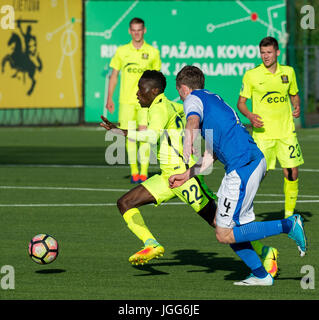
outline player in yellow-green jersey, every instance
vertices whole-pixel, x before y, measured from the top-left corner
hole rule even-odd
[[[189,205],[204,219],[212,226],[216,226],[214,219],[216,210],[215,197],[204,182],[201,176],[195,176],[178,188],[170,189],[168,178],[172,175],[182,173],[189,167],[193,166],[196,162],[193,157],[186,165],[183,156],[183,146],[182,142],[186,120],[182,104],[172,102],[165,97],[164,92],[166,85],[166,80],[161,72],[153,71],[145,71],[139,82],[138,98],[142,107],[149,109],[148,131],[120,130],[113,124],[103,117],[101,125],[108,130],[114,129],[115,133],[127,135],[133,139],[157,143],[158,147],[157,156],[160,162],[161,173],[153,176],[121,197],[118,201],[118,207],[129,228],[144,244],[144,248],[130,257],[129,262],[136,264],[142,264],[164,253],[164,249],[158,242],[146,226],[138,208],[143,205],[151,203],[158,205],[171,199],[177,197]],[[263,259],[263,264],[268,272],[275,276],[277,271],[276,257],[271,257],[275,260]],[[260,245],[258,241],[254,241],[252,246]]]
[[[238,108],[251,122],[253,126],[253,137],[257,144],[264,154],[267,162],[267,170],[275,169],[276,159],[278,159],[284,174],[285,212],[285,217],[291,216],[295,208],[298,192],[298,166],[304,163],[300,146],[297,139],[293,117],[298,118],[300,115],[300,102],[294,69],[289,66],[280,65],[276,60],[280,53],[277,40],[271,37],[266,37],[260,43],[260,52],[263,63],[255,68],[245,73],[238,103]],[[252,99],[252,112],[249,111],[246,103],[247,99]],[[291,103],[294,109],[292,112]]]
[[[109,82],[108,95],[106,106],[107,110],[113,114],[115,107],[113,99],[113,94],[119,78],[119,74],[121,74],[120,92],[119,101],[119,126],[123,129],[134,129],[145,130],[147,126],[147,109],[143,109],[139,104],[136,96],[138,80],[144,71],[149,69],[154,70],[161,70],[160,51],[145,42],[144,37],[146,30],[143,19],[138,18],[134,18],[130,21],[129,32],[132,38],[131,42],[118,48],[110,63],[112,70]],[[131,170],[131,182],[136,183],[147,180],[149,160],[149,144],[141,142],[139,147],[140,161],[141,165],[139,170],[137,162],[137,146],[135,141],[128,139],[126,147]]]
[[[262,62],[259,66],[246,72],[243,78],[240,94],[237,105],[239,111],[249,119],[253,127],[253,137],[258,146],[264,154],[267,164],[267,170],[275,169],[277,158],[283,170],[284,177],[285,211],[285,218],[293,215],[296,204],[298,193],[298,167],[304,163],[300,146],[296,135],[295,126],[293,118],[298,118],[300,115],[300,101],[295,73],[292,67],[279,64],[277,59],[280,54],[277,40],[272,37],[267,37],[262,39],[259,45]],[[246,103],[247,99],[252,99],[252,111],[249,110]]]
[[[117,202],[119,210],[127,224],[129,229],[144,243],[144,248],[140,251],[130,257],[129,261],[134,264],[142,264],[147,262],[155,257],[161,256],[164,252],[164,248],[157,241],[147,227],[138,208],[143,205],[154,203],[156,206],[173,198],[177,197],[189,205],[204,219],[211,225],[213,225],[216,210],[215,197],[204,182],[201,176],[196,176],[180,187],[175,189],[170,189],[168,179],[170,175],[184,172],[190,166],[194,165],[196,161],[194,159],[186,164],[182,155],[183,149],[183,145],[182,141],[183,137],[185,121],[185,115],[183,111],[183,105],[168,100],[164,94],[166,83],[166,79],[162,73],[154,70],[147,70],[143,74],[139,81],[138,99],[141,106],[149,110],[148,115],[148,129],[143,131],[118,129],[118,127],[103,117],[101,125],[108,130],[113,129],[113,133],[123,134],[134,140],[148,142],[153,144],[157,143],[158,149],[157,156],[160,163],[161,173],[154,175],[122,196]]]

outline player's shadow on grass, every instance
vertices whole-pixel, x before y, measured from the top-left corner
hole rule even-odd
[[[284,210],[280,210],[282,211],[269,212],[265,212],[257,214],[255,215],[258,217],[262,218],[262,221],[277,220],[284,219]],[[309,222],[309,219],[312,215],[312,213],[308,211],[299,211],[297,208],[296,213],[298,213],[303,217],[304,221],[305,222]]]
[[[170,266],[172,267],[185,266],[196,267],[186,271],[189,272],[198,272],[213,273],[219,270],[224,271],[229,271],[230,273],[225,276],[225,280],[237,280],[244,277],[249,274],[249,270],[242,261],[236,260],[232,257],[217,257],[218,254],[213,252],[201,252],[197,250],[187,249],[183,250],[178,250],[171,253],[175,256],[171,259],[162,259],[155,261],[153,260],[142,266],[133,266],[138,270],[147,272],[148,273],[134,275],[138,276],[168,275],[170,273],[158,270],[162,267],[166,267]],[[232,254],[230,249],[230,254]]]
[[[44,270],[39,270],[35,271],[36,273],[41,274],[54,274],[63,273],[67,271],[64,269],[42,269]]]
[[[297,277],[280,277],[280,274],[279,277],[275,278],[275,280],[295,280],[300,282],[302,279],[302,277],[301,276]]]

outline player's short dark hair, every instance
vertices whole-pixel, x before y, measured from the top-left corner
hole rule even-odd
[[[131,20],[129,24],[130,28],[132,24],[142,24],[144,28],[145,25],[144,20],[143,20],[140,18],[136,17],[132,19]]]
[[[151,84],[152,88],[157,88],[161,91],[159,92],[162,93],[165,91],[166,85],[166,79],[162,72],[154,70],[145,70],[140,79],[142,79],[149,80],[149,81]]]
[[[279,50],[279,48],[278,41],[274,38],[269,36],[264,38],[260,41],[259,46],[260,49],[262,47],[273,46],[275,50]]]
[[[205,83],[205,77],[203,73],[198,67],[194,66],[184,66],[178,73],[176,79],[176,83],[177,87],[179,87],[183,84],[190,88],[191,89],[195,90],[196,89],[204,89]]]

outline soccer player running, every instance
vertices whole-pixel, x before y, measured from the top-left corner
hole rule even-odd
[[[197,162],[191,157],[189,165],[185,163],[182,155],[183,149],[183,144],[182,142],[185,125],[185,115],[183,111],[183,105],[169,100],[165,96],[164,92],[166,85],[166,80],[164,76],[161,72],[153,70],[146,70],[139,80],[137,96],[141,107],[148,110],[148,126],[147,130],[141,131],[120,129],[115,125],[102,116],[103,123],[100,125],[108,130],[112,130],[113,133],[124,135],[133,140],[147,142],[153,144],[158,143],[157,157],[160,163],[161,173],[154,175],[125,194],[117,201],[118,208],[127,224],[128,228],[143,242],[144,248],[130,257],[129,261],[134,264],[143,264],[154,258],[164,254],[164,248],[158,242],[146,225],[140,212],[139,207],[144,205],[153,203],[157,206],[175,197],[179,198],[184,202],[189,205],[204,219],[213,226],[216,209],[214,198],[216,198],[204,182],[201,176],[196,176],[191,179],[181,187],[173,190],[169,187],[168,179],[170,175],[184,172],[190,166]]]
[[[276,161],[277,157],[283,170],[284,176],[285,212],[285,218],[293,215],[296,204],[298,193],[298,167],[304,163],[300,146],[297,139],[293,118],[298,118],[300,115],[300,102],[294,69],[289,66],[280,65],[277,60],[280,53],[277,40],[272,37],[267,37],[262,39],[259,45],[261,57],[263,63],[253,69],[246,72],[243,78],[242,86],[237,106],[240,112],[249,119],[253,127],[253,137],[258,146],[265,156],[267,164],[267,170],[271,170],[275,169]],[[246,103],[247,99],[252,99],[252,112],[249,111]],[[292,113],[291,103],[294,109]]]
[[[123,129],[132,129],[145,130],[147,127],[147,109],[141,108],[137,100],[136,94],[138,81],[143,72],[148,69],[155,70],[160,70],[161,64],[159,50],[146,43],[144,36],[146,30],[143,19],[138,18],[133,18],[129,24],[129,33],[132,38],[131,42],[118,48],[110,63],[110,67],[113,69],[109,80],[108,95],[106,105],[106,109],[112,114],[116,108],[113,100],[113,94],[117,84],[120,72],[121,76],[119,104],[119,127]],[[150,151],[150,147],[148,143],[141,142],[138,149],[135,140],[127,139],[126,144],[126,148],[131,171],[131,183],[138,183],[146,180],[148,176],[148,172]],[[137,149],[140,157],[140,170],[139,170],[137,158]]]
[[[245,263],[252,270],[250,275],[247,279],[233,283],[237,285],[251,285],[268,286],[273,284],[273,277],[267,272],[257,254],[252,247],[251,242],[282,233],[286,233],[295,241],[302,257],[306,251],[306,239],[301,216],[297,213],[287,219],[259,222],[255,222],[255,216],[253,208],[253,201],[259,186],[266,172],[266,159],[246,129],[241,123],[235,111],[223,101],[221,97],[209,91],[204,89],[205,78],[201,70],[194,66],[186,66],[177,74],[176,86],[180,96],[184,103],[184,109],[187,120],[183,154],[186,161],[193,151],[193,142],[196,134],[201,128],[201,134],[208,143],[214,155],[214,159],[219,159],[223,164],[226,172],[217,194],[218,198],[218,206],[216,214],[216,237],[219,242],[229,244],[232,249]],[[181,174],[174,175],[169,178],[170,188],[180,187],[194,175],[204,169],[203,165],[198,164],[191,167]]]

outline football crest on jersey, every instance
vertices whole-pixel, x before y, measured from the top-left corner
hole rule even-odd
[[[281,76],[282,82],[283,83],[289,83],[288,76],[289,75],[283,75]]]
[[[149,58],[149,54],[147,53],[142,53],[142,59],[148,59]]]

